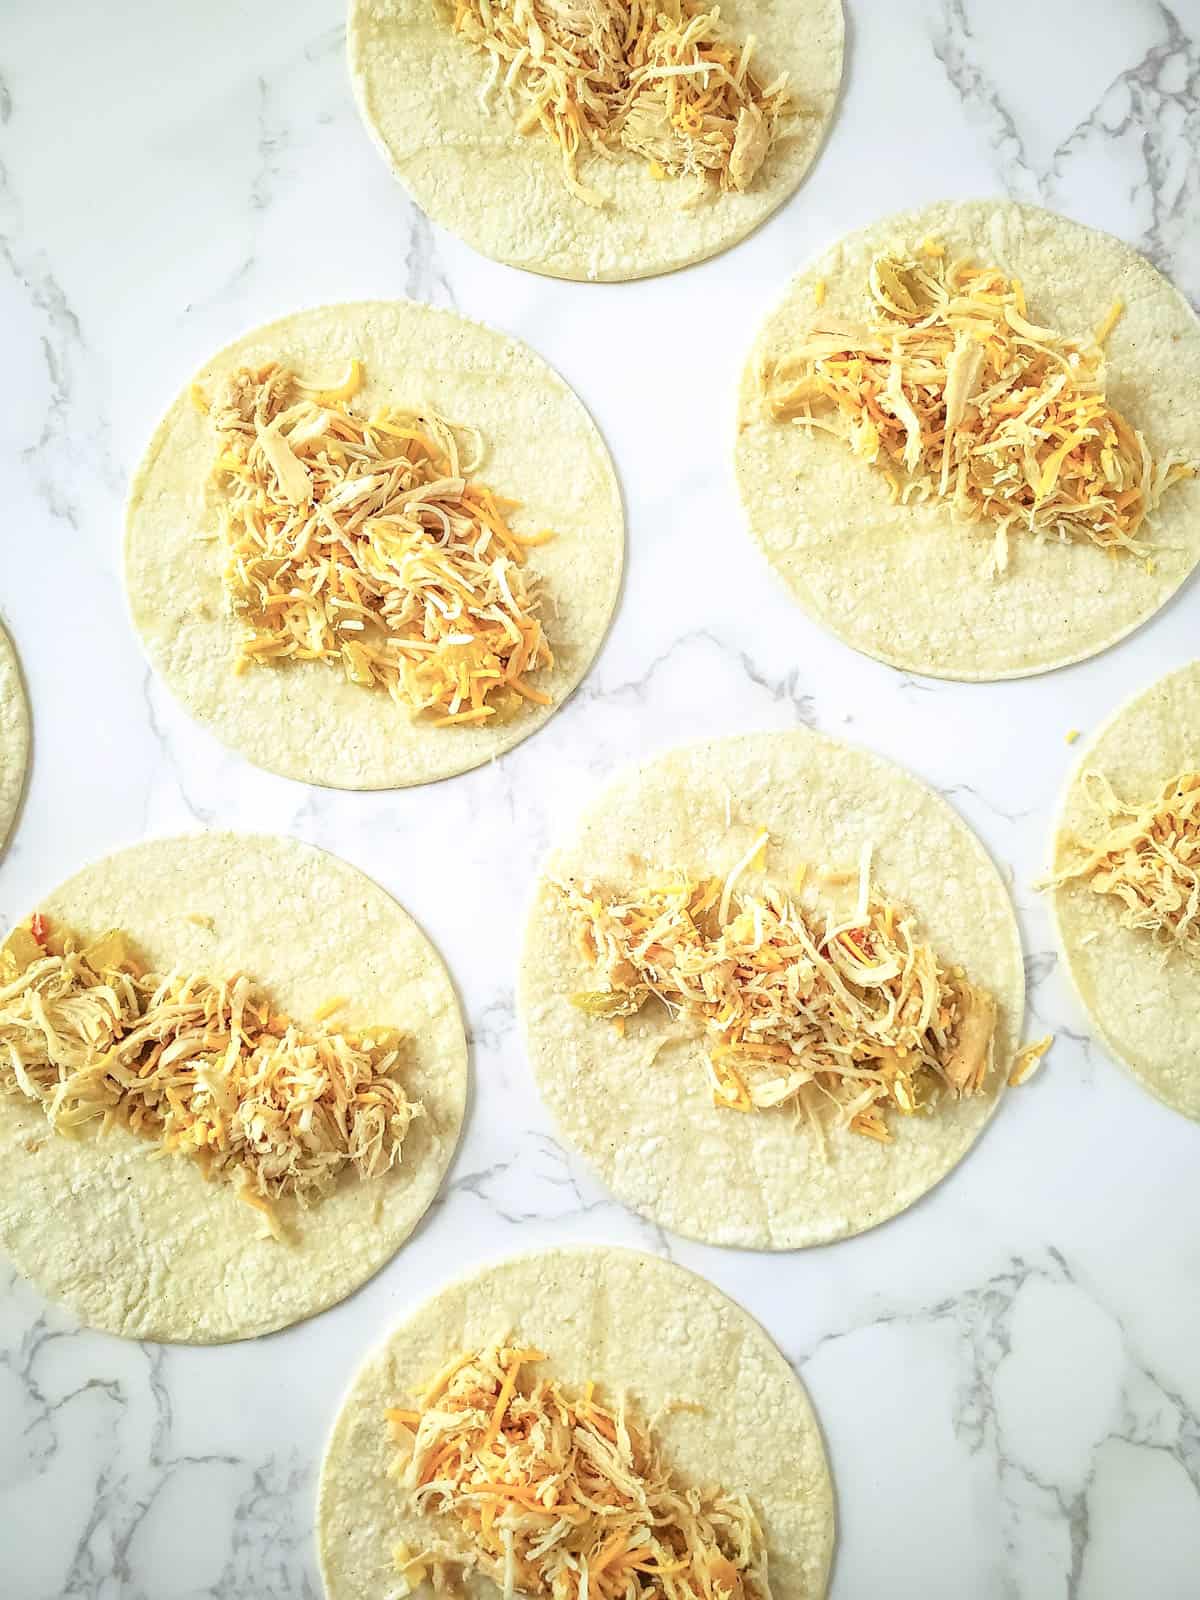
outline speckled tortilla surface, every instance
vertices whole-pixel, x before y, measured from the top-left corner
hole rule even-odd
[[[999,874],[978,839],[940,797],[891,763],[823,736],[799,731],[749,735],[682,747],[620,777],[589,807],[576,838],[550,853],[530,917],[521,967],[520,1006],[530,1058],[541,1092],[561,1129],[623,1203],[677,1233],[716,1244],[763,1249],[804,1247],[858,1233],[901,1212],[942,1179],[966,1153],[996,1108],[1022,1021],[1024,990],[1020,942],[1012,906]],[[627,1021],[624,1035],[571,1005],[571,994],[595,986],[550,879],[572,877],[628,889],[666,869],[724,876],[763,830],[770,831],[765,878],[790,892],[797,868],[856,872],[863,844],[874,845],[874,881],[918,915],[921,938],[999,1001],[994,1057],[983,1095],[941,1104],[933,1115],[889,1118],[895,1139],[888,1145],[832,1128],[823,1151],[811,1131],[786,1110],[742,1114],[716,1107],[695,1043],[670,1042],[649,1058],[669,1023],[663,1008],[649,1006]],[[852,910],[853,889],[844,903],[823,896],[822,907]],[[764,880],[751,872],[740,881],[749,889]]]
[[[211,1343],[249,1337],[293,1323],[341,1300],[388,1261],[428,1209],[455,1148],[465,1107],[468,1054],[458,1004],[447,972],[426,938],[396,902],[356,869],[326,853],[285,838],[213,833],[141,843],[87,867],[34,909],[92,939],[114,925],[126,931],[153,968],[252,974],[283,1009],[303,1019],[334,995],[348,998],[339,1021],[394,1026],[406,1033],[405,1092],[425,1106],[404,1140],[401,1165],[376,1180],[344,1176],[330,1196],[306,1210],[290,1199],[277,1203],[287,1242],[266,1237],[263,1219],[225,1182],[208,1182],[186,1157],[149,1158],[153,1145],[123,1130],[73,1141],[53,1132],[39,1107],[14,1095],[0,1094],[0,1247],[16,1268],[88,1325],[130,1338]]]
[[[396,175],[430,216],[485,254],[518,267],[572,280],[626,280],[665,272],[711,256],[737,242],[779,207],[795,191],[817,154],[835,107],[841,78],[844,27],[840,0],[721,0],[721,22],[738,41],[756,37],[755,71],[764,85],[786,70],[797,110],[746,193],[724,193],[706,183],[699,201],[684,205],[698,190],[693,179],[656,181],[646,162],[628,153],[586,156],[579,161],[580,180],[604,197],[600,208],[580,200],[566,188],[559,149],[548,136],[519,134],[516,118],[497,95],[487,111],[478,99],[488,71],[488,58],[454,34],[447,0],[351,0],[348,36],[350,67],[362,116]]]
[[[1161,948],[1147,931],[1123,928],[1118,919],[1122,906],[1114,897],[1095,893],[1086,882],[1073,881],[1055,887],[1052,898],[1059,939],[1070,974],[1095,1029],[1109,1050],[1159,1099],[1190,1118],[1200,1121],[1200,963],[1180,952]],[[1200,770],[1200,660],[1168,674],[1122,706],[1087,746],[1068,784],[1056,822],[1052,869],[1059,873],[1080,859],[1080,846],[1095,838],[1103,820],[1089,801],[1085,777],[1089,770],[1105,775],[1122,801],[1139,806],[1156,798],[1169,781],[1185,772]]]
[[[0,623],[0,853],[2,853],[16,815],[23,791],[29,752],[30,728],[28,708],[14,647],[4,627]]]
[[[1200,325],[1184,298],[1149,262],[1123,242],[1038,208],[999,201],[938,205],[885,219],[836,243],[798,274],[755,342],[741,385],[736,460],[740,490],[754,537],[806,610],[852,647],[905,670],[955,679],[986,680],[1025,676],[1091,656],[1111,645],[1147,619],[1173,595],[1200,560],[1200,480],[1182,481],[1166,492],[1149,533],[1153,561],[1117,558],[1088,543],[1064,544],[1011,535],[1008,570],[997,577],[992,570],[993,524],[956,524],[946,503],[893,504],[885,474],[856,457],[840,439],[768,417],[759,382],[762,360],[783,351],[816,310],[816,284],[827,286],[821,315],[862,320],[870,314],[866,279],[872,257],[888,248],[915,250],[926,236],[941,240],[950,256],[968,256],[1021,279],[1032,318],[1072,336],[1089,337],[1119,297],[1125,309],[1106,343],[1109,397],[1161,456],[1175,450],[1200,459]]]
[[[689,1483],[746,1492],[765,1530],[773,1600],[818,1600],[825,1595],[834,1541],[833,1491],[818,1427],[803,1387],[765,1332],[744,1311],[703,1279],[661,1259],[618,1247],[547,1250],[491,1266],[439,1293],[396,1330],[358,1373],[333,1429],[322,1471],[318,1511],[320,1557],[329,1600],[390,1600],[397,1585],[390,1552],[401,1539],[417,1550],[448,1538],[447,1520],[409,1510],[387,1469],[396,1455],[383,1409],[412,1403],[415,1388],[459,1352],[505,1337],[548,1354],[537,1370],[575,1390],[592,1380],[608,1399],[624,1394],[644,1422],[669,1401],[684,1402],[698,1409],[670,1411],[655,1427],[669,1465]],[[474,1600],[494,1600],[500,1590],[486,1578],[471,1576],[466,1585]]]
[[[348,790],[402,787],[451,776],[497,756],[540,727],[578,684],[601,644],[619,594],[624,541],[620,494],[608,451],[581,403],[564,381],[524,344],[448,311],[397,300],[336,305],[299,312],[245,335],[215,356],[193,380],[206,392],[239,367],[279,360],[307,379],[339,381],[352,357],[364,362],[366,383],[351,405],[369,412],[381,403],[414,410],[431,407],[452,421],[480,429],[486,449],[477,477],[521,504],[512,525],[522,533],[552,530],[556,537],[530,551],[529,572],[543,580],[545,625],[556,665],[535,679],[553,703],[521,707],[512,717],[486,725],[436,728],[430,719],[415,719],[383,691],[357,687],[326,662],[297,662],[232,672],[237,633],[225,600],[218,530],[219,493],[208,486],[214,454],[212,427],[183,390],[157,429],[133,483],[127,516],[126,579],[133,619],[153,664],[190,713],[248,760],[289,777]]]

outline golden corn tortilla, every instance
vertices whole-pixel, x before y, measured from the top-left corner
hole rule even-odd
[[[1200,429],[1194,397],[1200,390],[1200,325],[1183,296],[1134,249],[1112,237],[1029,205],[984,201],[942,204],[888,218],[835,243],[800,273],[757,337],[741,383],[736,458],[737,478],[753,535],[807,612],[852,647],[903,670],[964,681],[1022,677],[1082,659],[1107,648],[1147,619],[1174,594],[1200,559],[1200,481],[1183,481],[1168,489],[1147,532],[1154,560],[1112,556],[1091,544],[1040,542],[1012,532],[1008,571],[996,577],[991,568],[993,524],[957,524],[943,501],[893,506],[887,478],[834,437],[768,417],[758,382],[762,361],[786,347],[794,329],[815,315],[817,282],[827,286],[821,314],[861,319],[868,314],[867,276],[872,257],[888,248],[916,249],[926,236],[941,240],[950,256],[966,255],[1021,279],[1033,319],[1077,337],[1095,332],[1118,297],[1126,307],[1106,343],[1110,397],[1160,456],[1176,449],[1200,458]]]
[[[529,570],[544,579],[544,623],[555,657],[555,668],[538,673],[535,684],[551,696],[550,707],[530,704],[497,725],[436,728],[430,719],[415,719],[380,689],[363,689],[326,662],[304,662],[232,672],[237,631],[222,586],[223,557],[216,536],[220,494],[208,486],[215,452],[212,426],[183,390],[157,428],[133,483],[127,514],[126,577],[132,615],[152,663],[190,713],[253,763],[301,781],[354,790],[403,787],[451,776],[491,760],[535,731],[576,688],[604,639],[619,592],[624,545],[622,503],[613,467],[598,431],[570,387],[524,344],[448,311],[399,300],[328,306],[296,313],[244,336],[213,357],[193,380],[206,391],[241,366],[281,360],[306,378],[339,381],[352,357],[364,361],[366,384],[351,403],[355,410],[386,404],[416,410],[431,407],[453,421],[481,429],[487,451],[478,477],[523,506],[511,519],[522,534],[551,528],[557,537],[530,551]]]
[[[379,1179],[361,1180],[347,1172],[330,1195],[305,1210],[291,1197],[275,1204],[287,1241],[271,1239],[261,1214],[238,1198],[233,1183],[204,1180],[197,1165],[181,1155],[150,1159],[154,1144],[122,1129],[73,1141],[53,1131],[40,1108],[16,1095],[0,1094],[0,1249],[47,1297],[64,1303],[83,1323],[128,1338],[213,1343],[256,1336],[295,1322],[339,1302],[383,1266],[412,1232],[434,1198],[457,1141],[465,1107],[468,1047],[450,977],[432,946],[401,907],[357,869],[318,849],[286,838],[210,833],[142,843],[88,866],[31,909],[92,939],[114,926],[125,930],[152,967],[251,973],[282,1008],[302,1019],[331,997],[347,997],[339,1021],[395,1026],[405,1033],[405,1093],[425,1106],[404,1139],[401,1163]]]
[[[695,1406],[696,1410],[673,1409],[654,1424],[671,1467],[693,1484],[746,1492],[759,1517],[766,1538],[773,1600],[818,1600],[825,1595],[835,1539],[833,1491],[819,1430],[804,1388],[765,1332],[747,1313],[703,1279],[667,1261],[623,1248],[592,1246],[545,1250],[488,1267],[438,1293],[395,1331],[360,1370],[340,1411],[324,1459],[318,1501],[318,1546],[328,1600],[392,1600],[398,1583],[391,1552],[401,1540],[417,1551],[453,1538],[454,1518],[419,1514],[405,1506],[403,1489],[387,1472],[397,1453],[383,1410],[412,1398],[414,1389],[460,1352],[501,1338],[535,1346],[550,1357],[535,1370],[574,1389],[593,1380],[606,1399],[626,1395],[644,1423],[669,1402]],[[472,1573],[464,1584],[472,1600],[494,1600],[501,1590],[486,1577]],[[427,1582],[416,1592],[425,1600],[433,1591]]]
[[[4,627],[0,623],[0,853],[2,853],[17,813],[24,788],[30,740],[29,712],[14,647]]]
[[[519,1004],[534,1075],[558,1126],[621,1201],[665,1228],[710,1243],[771,1251],[813,1245],[856,1234],[897,1214],[938,1183],[965,1154],[997,1107],[1023,1018],[1024,984],[1019,934],[1007,890],[980,841],[943,800],[904,771],[864,751],[806,731],[749,735],[684,746],[618,777],[589,808],[575,837],[551,853],[535,895],[521,965]],[[791,893],[797,869],[851,871],[855,881],[841,890],[822,889],[820,904],[852,915],[862,846],[874,845],[872,879],[917,914],[921,938],[999,1002],[992,1066],[980,1096],[943,1102],[932,1115],[890,1116],[891,1144],[830,1126],[824,1153],[810,1129],[788,1109],[742,1113],[715,1106],[697,1044],[672,1040],[650,1055],[670,1026],[664,1008],[650,1004],[625,1022],[625,1034],[571,1005],[571,994],[594,987],[594,971],[577,948],[564,906],[548,880],[571,877],[629,888],[661,870],[723,876],[747,852],[762,828],[769,831],[765,879]],[[765,878],[749,870],[739,884],[753,891]]]
[[[1173,1109],[1200,1122],[1200,965],[1180,951],[1162,949],[1148,932],[1120,926],[1121,903],[1076,879],[1052,889],[1052,907],[1063,957],[1095,1032],[1144,1087]],[[1067,785],[1056,821],[1052,847],[1053,872],[1060,872],[1080,859],[1080,845],[1095,837],[1102,820],[1086,794],[1085,773],[1103,773],[1122,800],[1139,806],[1155,798],[1172,778],[1200,768],[1200,660],[1172,672],[1126,702],[1088,743]]]
[[[348,34],[350,68],[361,115],[394,173],[430,217],[486,255],[518,267],[570,280],[627,280],[663,273],[709,257],[739,241],[775,211],[797,188],[818,152],[836,105],[842,70],[844,25],[840,0],[721,0],[721,21],[739,41],[756,37],[755,73],[765,85],[786,70],[798,110],[746,192],[723,194],[711,183],[691,207],[683,204],[698,188],[693,180],[655,180],[647,162],[632,154],[580,156],[580,180],[604,197],[603,207],[590,206],[566,189],[558,144],[544,133],[522,135],[499,94],[488,111],[479,103],[489,59],[453,32],[449,0],[351,0]]]

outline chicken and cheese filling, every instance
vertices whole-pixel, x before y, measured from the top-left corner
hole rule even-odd
[[[757,895],[736,891],[737,869],[725,879],[675,874],[626,894],[574,879],[554,884],[570,917],[579,950],[602,983],[571,998],[589,1016],[613,1019],[618,1027],[653,1001],[672,1018],[668,1037],[700,1038],[715,1105],[745,1113],[793,1103],[815,1121],[822,1104],[831,1103],[841,1124],[884,1143],[891,1138],[886,1114],[925,1111],[945,1092],[964,1097],[981,1092],[990,1063],[997,1008],[993,996],[967,982],[961,969],[945,970],[908,911],[880,895],[863,870],[856,915],[848,921],[823,920],[771,885]]]
[[[744,1494],[684,1485],[667,1465],[650,1428],[638,1425],[625,1404],[605,1405],[590,1382],[573,1395],[555,1380],[535,1377],[530,1369],[547,1357],[540,1351],[495,1344],[459,1354],[419,1392],[417,1407],[386,1412],[400,1449],[393,1471],[417,1510],[452,1518],[457,1526],[452,1554],[397,1547],[393,1558],[407,1594],[428,1576],[440,1588],[447,1584],[447,1567],[478,1568],[510,1597],[515,1594],[557,1600],[769,1600],[766,1551],[761,1528]]]
[[[628,152],[645,161],[656,179],[693,175],[735,192],[750,188],[771,148],[788,103],[786,74],[763,86],[751,70],[755,38],[738,45],[721,27],[719,5],[705,9],[687,0],[457,0],[453,26],[458,35],[491,60],[480,98],[488,110],[495,92],[502,95],[524,134],[540,129],[559,145],[567,188],[586,203],[600,206],[601,198],[579,179],[580,155]]]
[[[472,477],[482,454],[481,438],[429,412],[419,416],[384,406],[365,416],[348,406],[364,377],[357,360],[337,390],[320,390],[278,363],[237,371],[211,399],[194,391],[195,403],[210,416],[217,448],[213,479],[219,495],[225,593],[242,632],[234,670],[299,661],[327,662],[355,685],[384,688],[395,701],[437,725],[484,723],[512,715],[527,700],[546,706],[551,698],[531,680],[554,660],[537,615],[542,602],[538,584],[527,576],[526,549],[551,535],[519,535],[508,523],[518,505]]]
[[[1155,458],[1146,439],[1107,399],[1104,342],[1123,309],[1119,301],[1093,337],[1077,340],[1031,321],[1022,284],[995,268],[947,258],[939,242],[927,239],[916,255],[884,254],[874,259],[869,274],[870,318],[860,322],[818,313],[787,350],[765,362],[759,376],[773,419],[829,432],[887,475],[895,501],[947,499],[959,521],[994,524],[996,570],[1007,564],[1009,533],[1025,533],[1145,556],[1144,524],[1169,486],[1196,470],[1182,455]]]
[[[1096,894],[1111,898],[1121,926],[1146,932],[1165,949],[1174,949],[1200,963],[1200,772],[1191,771],[1172,778],[1149,804],[1138,808],[1122,801],[1101,773],[1088,773],[1089,790],[1103,824],[1100,835],[1086,844],[1084,859],[1049,879],[1050,886],[1082,881]]]
[[[408,1127],[423,1107],[409,1100],[400,1081],[403,1038],[390,1028],[337,1031],[320,1021],[304,1024],[279,1013],[264,990],[245,974],[222,979],[195,973],[146,971],[124,933],[114,930],[88,945],[37,915],[11,935],[0,953],[0,1090],[39,1104],[54,1132],[70,1138],[119,1126],[158,1144],[154,1156],[175,1152],[198,1163],[206,1176],[237,1184],[239,1197],[263,1212],[275,1236],[282,1234],[272,1203],[289,1195],[308,1205],[329,1192],[345,1168],[364,1178],[381,1175],[399,1162]]]

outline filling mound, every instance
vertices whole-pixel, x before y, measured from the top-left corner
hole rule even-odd
[[[480,1569],[511,1597],[516,1593],[553,1600],[769,1600],[766,1553],[761,1529],[745,1495],[683,1485],[665,1463],[650,1429],[638,1426],[623,1403],[614,1408],[599,1403],[592,1382],[574,1396],[553,1379],[534,1378],[525,1370],[547,1358],[541,1351],[491,1345],[458,1355],[420,1392],[418,1409],[386,1412],[401,1448],[394,1470],[416,1510],[454,1519],[459,1537],[453,1558],[399,1545],[393,1555],[405,1596],[428,1576],[439,1589],[447,1586],[447,1565]]]
[[[849,921],[822,920],[770,885],[759,896],[736,891],[736,878],[765,850],[766,835],[725,879],[676,874],[625,895],[573,880],[554,884],[571,918],[579,950],[603,984],[572,996],[572,1003],[592,1017],[613,1019],[618,1027],[652,1001],[669,1013],[673,1027],[659,1039],[700,1038],[715,1105],[747,1113],[797,1103],[814,1122],[821,1103],[831,1103],[841,1124],[884,1143],[890,1139],[886,1113],[912,1114],[932,1107],[945,1092],[967,1097],[981,1092],[989,1065],[997,1008],[992,996],[968,983],[959,967],[947,972],[929,945],[920,941],[914,917],[874,889],[864,857],[856,913]]]
[[[218,446],[213,479],[220,496],[225,592],[242,633],[234,669],[318,660],[337,666],[354,685],[382,687],[398,702],[436,725],[477,724],[512,715],[527,700],[546,706],[551,697],[529,680],[554,660],[538,619],[540,591],[525,575],[526,548],[552,535],[519,536],[507,522],[517,505],[471,477],[483,451],[480,437],[429,412],[420,416],[386,407],[361,416],[346,404],[363,382],[357,360],[339,389],[320,391],[277,363],[236,372],[211,400],[194,390],[196,403],[209,413]]]
[[[0,954],[0,1089],[39,1104],[55,1133],[76,1139],[84,1129],[122,1127],[158,1145],[154,1157],[176,1152],[198,1163],[206,1176],[237,1184],[239,1197],[265,1214],[273,1235],[283,1237],[272,1203],[288,1195],[307,1205],[330,1191],[345,1168],[362,1178],[379,1176],[399,1162],[406,1132],[423,1107],[407,1098],[399,1078],[402,1036],[389,1028],[335,1032],[319,1019],[306,1025],[277,1012],[265,991],[245,974],[223,979],[177,971],[164,975],[146,971],[124,934],[114,929],[86,947],[70,930],[53,931],[38,914],[11,935]],[[326,1017],[342,1003],[338,999],[319,1009]]]
[[[869,274],[870,318],[861,322],[821,315],[813,318],[791,348],[764,364],[760,377],[772,418],[830,432],[888,475],[895,501],[946,499],[960,521],[994,523],[996,570],[1006,566],[1009,532],[1021,532],[1146,555],[1141,530],[1168,487],[1196,469],[1181,455],[1155,459],[1145,438],[1107,399],[1104,342],[1123,309],[1118,301],[1095,336],[1078,341],[1030,320],[1021,281],[964,259],[948,260],[940,243],[928,239],[917,255],[882,254],[873,261]]]
[[[578,178],[580,154],[629,152],[647,162],[655,179],[694,175],[725,190],[744,191],[752,184],[776,138],[779,122],[788,105],[786,74],[764,87],[751,71],[754,37],[739,45],[721,29],[719,6],[704,10],[687,0],[648,4],[636,0],[458,0],[453,25],[457,34],[491,59],[481,98],[487,110],[498,87],[523,134],[541,128],[560,148],[566,187],[586,204],[601,206],[601,197]]]
[[[1174,949],[1200,963],[1200,772],[1186,772],[1167,783],[1157,798],[1141,808],[1123,803],[1100,773],[1089,773],[1086,780],[1103,823],[1099,836],[1088,844],[1085,859],[1048,880],[1052,886],[1074,881],[1086,883],[1095,894],[1111,897],[1121,926],[1145,932],[1166,949]]]

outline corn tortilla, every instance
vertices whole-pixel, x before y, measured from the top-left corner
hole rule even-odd
[[[623,518],[617,481],[606,448],[579,400],[559,376],[523,344],[448,311],[396,300],[338,305],[299,312],[248,334],[219,352],[193,380],[206,390],[239,367],[277,360],[291,365],[301,377],[339,381],[353,357],[364,361],[366,384],[351,404],[367,411],[382,403],[415,410],[431,407],[455,422],[481,429],[487,452],[477,476],[521,505],[512,524],[522,534],[551,529],[556,536],[530,552],[529,570],[544,579],[544,621],[556,664],[535,679],[552,704],[526,706],[500,724],[438,728],[396,704],[383,690],[356,687],[336,667],[317,661],[232,671],[237,631],[224,599],[221,548],[215,537],[219,496],[207,486],[214,457],[212,427],[183,390],[156,431],[133,483],[127,516],[126,578],[132,616],[153,664],[188,711],[226,743],[260,766],[298,780],[347,789],[398,788],[451,776],[496,757],[535,731],[574,690],[600,646],[617,600],[623,559]]]
[[[794,192],[815,158],[836,105],[842,69],[844,27],[840,0],[721,0],[721,23],[740,41],[755,36],[754,71],[764,85],[786,70],[799,110],[745,193],[720,193],[710,184],[694,206],[682,205],[695,188],[691,180],[656,180],[646,162],[631,154],[580,157],[579,179],[604,197],[603,207],[591,206],[566,189],[558,145],[540,132],[524,136],[498,94],[489,112],[479,102],[488,60],[452,31],[452,7],[443,0],[351,0],[348,34],[350,67],[361,115],[393,171],[428,215],[489,257],[558,278],[608,281],[633,279],[673,270],[727,249],[755,228]]]
[[[28,708],[14,647],[4,627],[0,623],[0,853],[2,853],[17,813],[23,793],[29,752],[30,728]]]
[[[1075,879],[1052,889],[1052,904],[1059,940],[1070,975],[1097,1034],[1109,1049],[1153,1095],[1184,1115],[1200,1122],[1200,965],[1181,951],[1161,949],[1147,932],[1119,925],[1120,903],[1111,896],[1095,894],[1086,882]],[[1088,798],[1084,775],[1091,770],[1105,775],[1122,801],[1141,806],[1156,797],[1169,781],[1187,771],[1200,770],[1200,661],[1172,672],[1126,702],[1098,732],[1083,753],[1067,785],[1055,826],[1052,870],[1059,873],[1079,859],[1079,843],[1095,837],[1099,819]]]
[[[305,1210],[291,1197],[275,1203],[287,1242],[265,1238],[264,1219],[225,1181],[206,1182],[196,1164],[181,1156],[150,1160],[154,1144],[120,1128],[76,1141],[54,1133],[38,1105],[0,1093],[0,1247],[18,1270],[89,1325],[129,1338],[212,1343],[264,1334],[334,1305],[385,1265],[431,1204],[457,1142],[467,1094],[467,1049],[458,1004],[447,972],[427,939],[395,901],[356,869],[318,849],[284,838],[211,833],[143,843],[93,863],[32,908],[89,939],[120,926],[153,967],[254,975],[283,1009],[303,1020],[334,995],[347,997],[339,1022],[396,1026],[406,1034],[404,1088],[425,1107],[403,1141],[401,1163],[379,1179],[360,1180],[347,1172],[329,1196]]]
[[[1194,398],[1200,387],[1200,325],[1184,297],[1134,249],[1112,237],[1032,206],[990,201],[941,204],[888,218],[836,242],[798,275],[756,339],[741,385],[735,461],[740,489],[753,535],[803,607],[848,645],[903,670],[960,680],[992,680],[1030,675],[1091,656],[1118,641],[1164,605],[1200,561],[1200,480],[1183,481],[1169,488],[1146,530],[1152,561],[1113,555],[1089,543],[1043,542],[1012,532],[1008,570],[997,578],[991,570],[992,524],[958,525],[944,501],[893,505],[887,478],[837,438],[768,417],[757,378],[763,358],[778,354],[815,310],[817,282],[826,285],[821,314],[861,319],[868,312],[867,275],[872,257],[888,248],[916,249],[927,236],[943,243],[949,256],[966,256],[1020,278],[1033,319],[1074,337],[1093,334],[1119,298],[1125,307],[1106,342],[1109,396],[1160,456],[1174,450],[1200,458],[1200,432]]]
[[[400,1326],[362,1367],[342,1407],[328,1444],[319,1490],[317,1535],[328,1600],[391,1600],[398,1584],[390,1553],[401,1540],[415,1551],[446,1538],[450,1519],[419,1515],[405,1507],[402,1488],[386,1473],[397,1452],[384,1413],[461,1351],[506,1336],[541,1349],[550,1357],[535,1370],[576,1390],[592,1379],[606,1399],[627,1395],[643,1422],[670,1401],[692,1403],[697,1410],[672,1409],[654,1427],[672,1467],[693,1484],[746,1492],[764,1527],[773,1600],[818,1600],[825,1594],[834,1540],[833,1492],[818,1426],[801,1383],[761,1327],[704,1279],[662,1259],[613,1246],[545,1250],[491,1266],[443,1290]],[[493,1600],[501,1592],[490,1580],[472,1574],[465,1585],[473,1600]],[[416,1592],[425,1600],[433,1592],[427,1583]]]
[[[620,777],[588,808],[576,837],[551,853],[535,896],[522,959],[520,1006],[530,1058],[541,1092],[562,1131],[623,1203],[677,1233],[718,1245],[787,1250],[849,1236],[896,1215],[937,1183],[965,1154],[997,1107],[1021,1025],[1024,993],[1020,940],[1009,896],[983,845],[940,797],[889,762],[822,736],[801,731],[748,735],[682,747]],[[861,847],[874,844],[873,880],[917,914],[921,938],[999,1002],[992,1066],[980,1096],[940,1104],[931,1116],[889,1117],[894,1142],[887,1144],[831,1127],[824,1154],[810,1129],[787,1110],[744,1113],[716,1107],[695,1044],[673,1040],[648,1059],[668,1026],[662,1008],[650,1004],[626,1022],[624,1035],[571,1005],[571,994],[594,986],[550,877],[574,877],[629,887],[662,870],[725,875],[764,829],[769,831],[766,878],[790,893],[797,868],[852,871],[856,882],[820,899],[840,914],[853,908]],[[751,871],[740,882],[751,889],[763,880]]]

